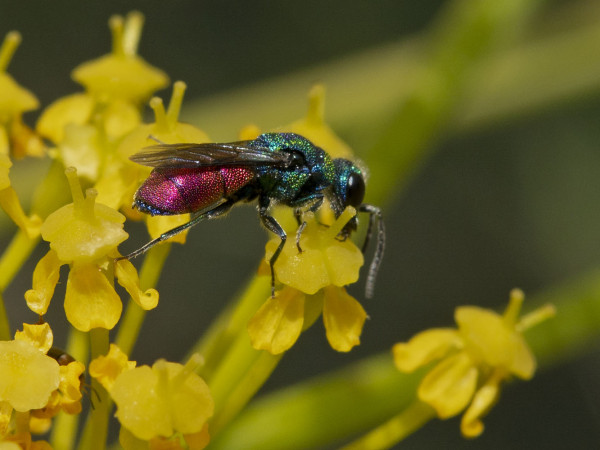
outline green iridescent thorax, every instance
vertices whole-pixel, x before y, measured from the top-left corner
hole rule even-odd
[[[262,188],[271,196],[279,201],[288,202],[298,198],[302,198],[311,193],[323,191],[334,184],[336,175],[335,167],[331,158],[327,153],[303,137],[292,133],[267,133],[258,137],[255,141],[255,145],[268,148],[272,151],[277,152],[283,151],[297,153],[300,163],[285,170],[272,168],[264,171],[259,175]]]

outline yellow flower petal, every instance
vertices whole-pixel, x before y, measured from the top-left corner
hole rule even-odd
[[[418,388],[418,396],[421,401],[427,403],[435,409],[439,417],[443,419],[451,417],[457,414],[467,406],[475,391],[478,376],[478,372],[472,361],[464,351],[443,360],[425,376]]]
[[[108,329],[112,329],[119,320],[122,309],[122,303],[114,288],[99,268],[93,264],[76,264],[71,267],[68,279],[64,306],[67,318],[74,327],[81,331],[88,331],[93,328],[99,327]]]
[[[116,99],[107,104],[104,109],[102,117],[103,121],[104,131],[110,140],[115,140],[125,136],[141,123],[141,114],[139,108],[138,108],[132,104],[121,99]]]
[[[37,348],[43,353],[46,354],[52,346],[53,340],[53,333],[48,323],[38,324],[33,325],[23,323],[23,331],[17,331],[15,334],[15,340],[20,340],[28,342]]]
[[[307,225],[302,233],[300,243],[303,253],[299,253],[295,240],[295,233],[288,232],[288,238],[275,264],[275,273],[278,280],[282,283],[300,290],[308,294],[315,294],[318,290],[330,285],[343,286],[353,283],[358,280],[359,270],[364,261],[362,253],[350,239],[342,241],[336,238],[338,233],[354,214],[353,209],[348,208],[332,225],[327,228],[320,224],[309,214],[304,215]],[[266,244],[265,260],[269,261],[279,245],[280,239],[274,238]]]
[[[11,76],[6,73],[0,72],[0,92],[2,92],[2,96],[0,96],[0,121],[4,122],[8,120],[8,118],[19,115],[24,112],[38,108],[39,103],[36,97],[29,91],[18,84]]]
[[[439,328],[424,331],[414,336],[406,343],[398,343],[393,346],[393,353],[395,364],[400,371],[409,373],[435,360],[444,357],[449,351],[462,347],[462,342],[459,335],[455,329],[443,329]]]
[[[50,394],[59,386],[59,365],[55,360],[45,355],[30,343],[20,340],[13,341],[0,341],[0,401],[8,401],[14,409],[21,412],[44,407],[48,401]]]
[[[148,440],[157,435],[170,436],[174,432],[168,413],[168,402],[157,392],[158,378],[149,366],[141,366],[120,374],[115,381],[110,391],[111,395],[117,406],[116,416],[124,427],[131,431],[134,435],[140,439]]]
[[[502,367],[520,377],[527,380],[532,377],[535,370],[535,360],[521,334],[517,332],[513,326],[508,326],[502,316],[486,309],[475,307],[461,307],[456,309],[455,318],[461,334],[465,340],[467,350],[477,359],[481,360],[493,367]]]
[[[360,343],[360,337],[367,315],[360,303],[347,293],[345,289],[332,286],[325,287],[323,313],[323,317],[327,338],[330,344],[333,349],[342,352],[347,352]]]
[[[260,350],[266,350],[273,354],[279,354],[291,348],[298,338],[303,328],[305,296],[302,292],[285,286],[281,291],[277,292],[274,298],[269,297],[248,323],[248,330],[253,348]]]
[[[479,436],[484,431],[484,426],[480,419],[484,415],[487,413],[497,400],[499,393],[499,386],[497,381],[494,377],[493,381],[487,383],[479,389],[477,390],[469,407],[464,414],[461,420],[461,432],[465,437],[472,438]]]
[[[208,430],[208,425],[205,425],[201,431],[197,433],[191,434],[185,434],[184,437],[186,443],[190,449],[198,450],[202,450],[209,444],[210,438]]]
[[[13,407],[8,402],[4,401],[0,401],[0,436],[5,436],[8,432],[9,427],[13,410]],[[16,449],[20,450],[20,448]]]
[[[154,289],[149,289],[141,292],[139,279],[136,268],[133,265],[129,260],[118,260],[115,265],[115,275],[119,284],[125,288],[132,298],[139,306],[145,310],[149,310],[154,308],[158,305],[159,293]]]
[[[115,381],[111,390],[111,395],[117,405],[116,415],[122,425],[134,434],[138,439],[148,440],[156,436],[169,437],[176,431],[186,434],[196,433],[202,430],[208,418],[213,415],[214,405],[208,387],[204,381],[186,366],[159,360],[152,367],[142,366],[122,373]]]
[[[0,206],[20,229],[26,233],[29,238],[34,238],[39,235],[42,222],[38,216],[27,217],[21,205],[16,192],[10,185],[0,191]],[[0,165],[3,163],[0,160]],[[2,170],[0,166],[0,172]]]
[[[21,159],[26,156],[41,157],[46,154],[46,147],[40,136],[35,133],[32,129],[23,123],[21,115],[13,118],[9,125],[10,129],[11,155],[16,159]]]
[[[92,189],[87,189],[85,198],[83,197],[75,169],[69,168],[65,171],[70,183],[74,202],[63,207],[48,216],[41,229],[42,237],[50,243],[50,247],[57,252],[59,260],[67,262],[74,261],[94,261],[110,253],[129,236],[123,229],[124,216],[113,209],[95,202],[97,192]]]
[[[97,126],[86,124],[79,125],[73,124],[67,124],[64,129],[64,137],[58,146],[58,151],[65,167],[76,167],[80,177],[93,181],[97,180],[102,162],[102,158],[104,151]]]
[[[149,97],[152,92],[165,86],[169,80],[164,72],[151,66],[136,54],[137,46],[141,33],[143,21],[143,15],[138,12],[132,12],[127,17],[125,23],[120,15],[111,17],[109,24],[113,34],[113,53],[79,65],[72,73],[73,79],[81,84],[92,94],[102,100],[117,98],[134,103],[140,103]]]
[[[47,433],[50,429],[52,422],[51,418],[39,418],[32,415],[30,418],[29,429],[32,434],[43,434]]]
[[[133,369],[136,365],[136,361],[129,361],[127,356],[116,344],[110,344],[109,350],[109,354],[99,356],[90,362],[89,367],[90,376],[96,378],[103,386],[109,393],[113,384],[117,377],[124,371]]]
[[[324,121],[325,87],[321,84],[316,84],[311,89],[309,93],[309,105],[306,117],[282,128],[281,131],[290,131],[302,135],[318,146],[324,149],[334,158],[352,158],[352,152],[350,147],[341,140]]]
[[[95,102],[91,95],[83,93],[78,93],[63,97],[49,105],[42,113],[36,125],[37,131],[43,136],[49,139],[56,144],[61,143],[65,135],[65,127],[70,124],[81,125],[88,123],[91,117]]]
[[[31,310],[39,315],[44,315],[46,313],[60,275],[60,268],[61,264],[55,251],[51,249],[38,263],[34,270],[32,288],[25,293],[25,298],[28,306]]]

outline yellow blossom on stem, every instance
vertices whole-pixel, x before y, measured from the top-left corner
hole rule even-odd
[[[21,158],[26,155],[35,156],[43,156],[45,149],[42,142],[22,121],[22,113],[39,108],[39,103],[36,97],[29,91],[20,86],[6,71],[13,54],[21,41],[21,37],[18,32],[14,31],[7,34],[0,49],[0,90],[1,94],[0,99],[0,154],[8,154],[9,146],[12,157]]]
[[[17,331],[15,334],[15,339],[29,342],[44,353],[48,353],[52,346],[53,340],[53,333],[48,323],[44,323],[35,325],[27,324],[23,324],[23,331]]]
[[[95,202],[96,194],[95,189],[88,189],[85,197],[82,192],[75,168],[68,168],[65,172],[69,181],[74,202],[61,208],[48,216],[41,229],[42,237],[49,242],[51,250],[36,266],[33,279],[33,289],[26,292],[25,297],[31,310],[41,315],[45,314],[50,302],[59,274],[59,269],[62,264],[69,264],[71,268],[68,279],[64,305],[67,318],[75,328],[84,331],[99,327],[110,329],[118,322],[122,308],[122,303],[113,286],[114,275],[142,308],[149,309],[154,308],[158,301],[158,293],[153,289],[142,292],[139,287],[139,281],[133,272],[132,266],[126,261],[120,262],[119,268],[115,269],[114,259],[119,256],[117,246],[129,236],[123,229],[124,216],[109,207]]]
[[[98,380],[107,391],[110,391],[115,380],[123,372],[135,368],[137,362],[133,361],[129,361],[127,356],[116,344],[110,344],[109,353],[106,355],[100,355],[89,363],[89,375]]]
[[[524,297],[520,289],[511,291],[510,303],[503,315],[478,307],[458,307],[454,315],[459,329],[432,329],[419,333],[406,343],[398,343],[393,348],[394,361],[400,371],[410,372],[435,361],[439,361],[422,380],[417,392],[419,400],[432,406],[439,417],[443,419],[454,416],[466,409],[461,422],[461,432],[466,437],[478,437],[483,431],[484,427],[481,419],[498,399],[500,383],[514,376],[527,380],[533,376],[536,366],[535,359],[521,334],[525,329],[553,315],[555,310],[550,306],[543,307],[525,316],[519,321],[518,317]]]
[[[42,408],[47,405],[50,395],[58,388],[60,379],[60,371],[58,363],[53,359],[47,356],[34,345],[26,340],[17,339],[12,341],[0,341],[0,402],[6,402],[17,411],[23,412]]]
[[[299,243],[303,252],[299,251],[294,239],[288,239],[275,264],[276,279],[285,286],[277,294],[266,301],[249,322],[248,329],[253,347],[266,350],[273,354],[279,354],[289,349],[297,340],[302,330],[308,328],[322,312],[327,337],[330,344],[337,351],[347,352],[359,344],[361,331],[367,316],[361,305],[345,291],[344,286],[357,281],[359,269],[363,263],[363,255],[350,239],[340,240],[338,236],[343,227],[355,215],[355,210],[349,206],[332,225],[326,226],[316,221],[312,213],[306,213],[304,217],[307,224],[302,232]],[[259,274],[270,275],[268,262],[279,244],[279,239],[275,238],[267,243],[265,258],[259,270]]]
[[[16,192],[12,187],[9,176],[9,171],[12,163],[9,154],[16,158],[21,158],[26,155],[40,156],[44,155],[44,146],[40,139],[22,122],[22,113],[38,108],[38,101],[30,92],[23,88],[9,75],[5,71],[13,55],[21,40],[19,32],[9,32],[0,48],[0,111],[0,206],[19,227],[31,238],[38,236],[41,220],[38,216],[27,217],[21,205]]]
[[[84,365],[52,347],[52,331],[47,323],[32,325],[24,324],[24,331],[17,331],[14,341],[0,341],[0,436],[15,442],[31,440],[29,431],[36,433],[45,433],[51,425],[50,421],[60,410],[70,414],[78,414],[81,410],[81,401],[82,375],[85,369]],[[26,419],[27,423],[16,429],[10,429],[12,411],[29,413],[20,419]]]
[[[113,37],[113,46],[112,53],[81,65],[74,70],[72,75],[75,80],[83,85],[89,93],[100,99],[109,98],[116,98],[125,100],[132,103],[142,103],[155,91],[165,86],[169,79],[162,71],[151,66],[136,54],[144,19],[141,13],[135,11],[128,14],[125,20],[120,16],[114,16],[110,18],[109,23]]]
[[[316,84],[311,89],[309,93],[309,104],[306,116],[284,127],[282,127],[280,131],[294,132],[305,137],[318,146],[324,149],[334,158],[345,158],[347,159],[352,157],[352,151],[348,145],[341,140],[325,122],[324,118],[325,102],[325,87],[321,84]]]
[[[266,301],[248,323],[248,330],[253,348],[266,350],[273,354],[279,354],[289,349],[297,340],[301,332],[307,328],[322,314],[328,340],[333,349],[343,352],[349,351],[360,342],[360,335],[367,316],[361,305],[347,293],[344,287],[358,280],[359,270],[364,261],[362,253],[350,239],[341,240],[338,236],[345,225],[356,213],[353,207],[348,207],[329,227],[318,222],[310,212],[303,215],[306,225],[302,232],[299,242],[301,253],[294,239],[288,238],[274,266],[277,281],[285,286]],[[260,275],[271,275],[268,263],[280,242],[279,238],[274,238],[266,244],[265,258],[259,269]]]
[[[293,237],[288,238],[274,266],[277,279],[282,283],[300,290],[308,294],[313,294],[326,286],[333,285],[341,287],[356,282],[359,276],[359,270],[364,262],[363,254],[350,239],[340,240],[338,236],[342,229],[356,213],[354,208],[348,207],[332,225],[326,226],[319,223],[311,213],[306,213],[303,217],[307,224],[301,234],[300,243],[301,252],[299,252],[294,238],[295,234],[287,233]],[[280,239],[275,237],[266,244],[265,261],[269,261],[279,245]],[[267,268],[264,262],[259,272],[264,275]]]
[[[56,143],[62,142],[65,137],[65,127],[70,124],[77,125],[96,123],[108,140],[112,141],[123,136],[140,123],[141,118],[139,107],[155,91],[165,86],[168,82],[168,77],[160,70],[149,65],[136,54],[143,24],[143,15],[138,12],[131,12],[124,21],[121,16],[114,16],[108,21],[113,37],[113,49],[110,54],[82,64],[75,69],[72,74],[73,79],[85,87],[86,92],[74,94],[57,100],[46,109],[40,118],[37,125],[38,132]]]
[[[116,207],[121,207],[129,215],[141,217],[130,209],[134,194],[140,184],[150,174],[150,168],[135,164],[128,160],[130,156],[149,146],[156,145],[157,141],[165,143],[201,143],[210,141],[208,136],[201,130],[194,126],[178,121],[180,111],[186,87],[185,83],[181,81],[176,81],[173,87],[173,93],[167,110],[165,110],[162,100],[157,97],[151,98],[150,105],[154,112],[155,118],[155,123],[141,125],[125,137],[117,149],[117,155],[121,158],[122,164],[120,171],[100,181],[97,185],[103,196],[109,197],[108,202]],[[146,219],[150,237],[155,238],[169,230],[189,221],[189,214],[172,216],[159,216],[153,217],[146,215],[140,216]],[[187,231],[173,237],[169,242],[185,243]]]
[[[109,392],[117,407],[116,416],[122,425],[121,444],[126,448],[134,448],[131,443],[141,443],[138,441],[149,441],[158,445],[165,438],[170,439],[177,435],[187,437],[193,441],[199,439],[199,434],[205,433],[206,421],[213,415],[214,405],[209,389],[205,382],[194,372],[203,359],[195,353],[185,366],[160,360],[151,367],[141,366],[121,372],[114,381]]]

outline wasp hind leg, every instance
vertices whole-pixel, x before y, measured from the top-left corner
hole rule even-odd
[[[228,212],[235,203],[233,200],[227,200],[212,209],[193,216],[189,222],[172,229],[162,234],[158,237],[152,240],[136,250],[124,256],[116,258],[116,261],[125,259],[130,260],[144,253],[157,244],[167,240],[176,235],[190,228],[200,222],[204,220],[215,218]]]

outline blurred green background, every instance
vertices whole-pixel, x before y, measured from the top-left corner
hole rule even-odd
[[[401,186],[390,183],[383,207],[388,234],[386,253],[373,300],[364,300],[362,283],[349,288],[369,313],[359,347],[346,355],[329,349],[321,322],[317,322],[285,357],[262,392],[269,391],[380,352],[426,328],[452,325],[454,307],[468,303],[502,309],[513,286],[533,295],[587,273],[600,265],[600,32],[600,6],[597,1],[545,1],[528,22],[494,52],[481,59],[466,81],[456,103],[428,146],[430,154]],[[328,90],[326,117],[333,128],[366,160],[378,159],[372,152],[399,105],[394,102],[412,81],[403,75],[421,56],[421,46],[450,2],[437,1],[219,2],[215,1],[45,2],[0,2],[0,37],[16,28],[24,38],[8,70],[14,78],[37,95],[43,105],[80,89],[68,76],[75,65],[109,52],[111,42],[107,22],[110,15],[137,9],[145,13],[146,21],[139,52],[147,61],[188,84],[183,118],[204,130],[215,140],[235,140],[240,126],[251,122],[265,130],[288,123],[305,115],[307,92],[313,82],[324,81]],[[236,208],[225,220],[202,224],[191,231],[186,246],[174,246],[158,286],[162,298],[158,308],[148,315],[132,359],[150,364],[158,357],[178,360],[255,270],[267,239],[251,206]],[[582,351],[541,370],[531,382],[510,384],[486,420],[483,436],[470,442],[460,436],[458,419],[432,423],[405,441],[405,449],[453,448],[520,449],[533,448],[597,448],[600,441],[600,353],[594,340]],[[48,247],[43,243],[5,294],[13,328],[34,319],[22,300],[24,291],[30,287],[32,268]],[[43,168],[28,161],[17,164],[10,176],[23,199],[27,198]],[[132,236],[123,248],[128,251],[147,240],[142,226],[127,225]],[[1,217],[0,251],[6,246],[15,228]],[[58,300],[48,321],[64,322]],[[171,88],[157,94],[168,100]],[[35,112],[25,117],[33,125]]]

